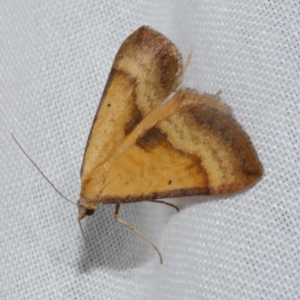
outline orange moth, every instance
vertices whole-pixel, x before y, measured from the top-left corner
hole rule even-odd
[[[114,219],[137,233],[151,244],[156,250],[162,263],[161,253],[152,241],[132,225],[120,219],[118,213],[121,204],[148,201],[166,204],[178,208],[174,205],[157,199],[196,195],[223,195],[237,192],[251,186],[261,178],[263,172],[261,164],[248,136],[234,118],[229,107],[219,101],[217,97],[210,96],[188,89],[178,89],[184,69],[181,56],[175,45],[160,33],[144,25],[132,33],[122,44],[117,53],[89,135],[81,169],[81,193],[77,203],[78,209],[77,218],[79,222],[87,215],[92,215],[98,204],[116,204]]]

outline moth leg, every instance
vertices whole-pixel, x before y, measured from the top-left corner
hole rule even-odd
[[[160,251],[154,243],[145,235],[134,227],[135,226],[119,218],[118,214],[120,206],[120,204],[116,204],[115,212],[114,216],[115,220],[132,230],[144,239],[149,243],[151,244],[158,254],[160,259],[160,262],[162,265],[163,261],[162,256]]]
[[[144,200],[144,201],[157,203],[161,203],[172,207],[176,209],[177,211],[178,212],[179,212],[179,208],[175,205],[174,204],[159,200]]]

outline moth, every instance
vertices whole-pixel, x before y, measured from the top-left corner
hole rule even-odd
[[[150,243],[156,250],[162,264],[162,256],[158,248],[150,239],[131,224],[119,218],[119,210],[121,204],[149,201],[168,205],[178,209],[175,205],[158,199],[166,198],[197,195],[223,195],[237,192],[249,187],[261,178],[263,170],[255,150],[248,136],[233,116],[229,107],[219,101],[218,97],[209,96],[190,89],[179,88],[185,67],[181,55],[175,45],[163,35],[149,27],[143,26],[132,33],[122,44],[116,55],[89,135],[81,168],[81,193],[77,203],[78,209],[77,218],[79,222],[86,216],[91,216],[99,204],[115,204],[115,219],[138,234]]]

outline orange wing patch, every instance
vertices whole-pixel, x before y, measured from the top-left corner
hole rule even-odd
[[[220,102],[217,98],[199,94],[190,90],[182,90],[174,94],[170,100],[165,100],[179,84],[183,68],[181,55],[173,44],[159,33],[147,27],[141,27],[127,38],[121,46],[116,56],[88,141],[82,166],[81,177],[82,186],[79,204],[82,209],[93,210],[99,203],[121,203],[188,195],[218,195],[236,192],[250,186],[262,176],[262,167],[249,138],[232,116],[230,108]]]
[[[258,180],[262,173],[262,167],[248,137],[232,116],[228,108],[215,99],[186,90],[176,93],[169,103],[176,102],[181,104],[171,114],[165,115],[163,120],[159,120],[142,135],[137,135],[132,143],[114,156],[103,183],[97,182],[98,194],[93,196],[100,202],[107,203],[115,203],[130,202],[168,197],[191,195],[218,195],[236,192],[250,186]],[[147,128],[147,117],[138,126]],[[160,115],[159,109],[152,119]]]
[[[94,176],[98,177],[97,182],[102,183],[105,179],[107,171],[108,165],[106,161],[143,118],[169,95],[179,83],[182,70],[182,59],[177,49],[172,43],[159,33],[147,27],[141,27],[127,38],[121,46],[116,56],[89,136],[81,169],[82,190],[81,195],[84,198],[94,200],[96,191],[95,188],[86,195],[85,191],[88,190],[87,184],[94,180]]]

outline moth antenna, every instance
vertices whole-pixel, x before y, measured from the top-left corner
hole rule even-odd
[[[182,73],[185,72],[186,69],[192,57],[193,52],[191,51],[190,51],[187,57],[185,63],[184,61],[183,69]]]
[[[181,82],[181,79],[192,57],[193,52],[191,51],[190,51],[182,67],[182,68],[177,75],[174,82],[173,83],[173,87],[171,89],[171,93],[179,91],[176,89],[180,86]]]
[[[54,185],[46,176],[37,165],[29,156],[25,151],[17,140],[11,132],[11,134],[14,140],[19,147],[23,153],[28,159],[36,168],[40,173],[48,182],[57,193],[63,198],[76,206],[77,206],[77,203],[69,199],[62,194]]]
[[[80,221],[78,221],[81,232],[83,237],[86,244],[88,243],[88,240],[84,233],[84,230],[83,229]]]

